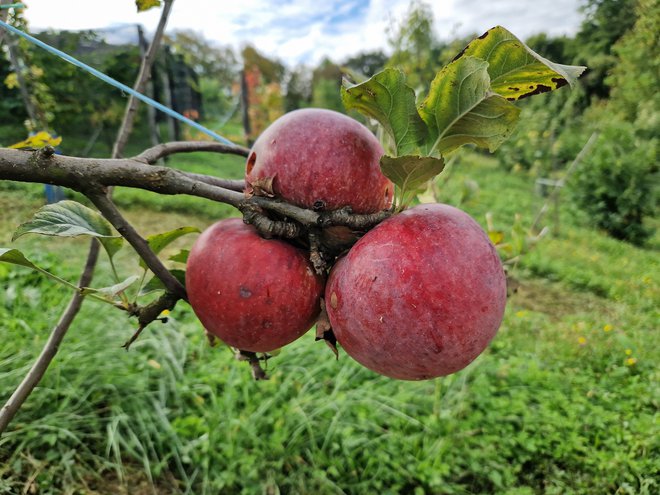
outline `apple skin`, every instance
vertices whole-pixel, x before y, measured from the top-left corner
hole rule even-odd
[[[376,137],[363,125],[351,118],[335,111],[313,108],[294,110],[275,120],[256,140],[246,162],[246,180],[248,193],[257,188],[259,183],[273,178],[272,192],[275,196],[300,207],[333,210],[348,206],[356,213],[373,213],[390,207],[394,188],[393,183],[381,173],[379,161],[384,152]]]
[[[325,298],[329,318],[337,340],[351,357],[373,371],[396,379],[421,380],[446,375],[464,368],[482,352],[497,332],[502,320],[506,302],[506,280],[501,262],[487,235],[475,220],[461,210],[443,204],[423,204],[405,211],[381,223],[362,237],[332,269],[326,285]]]
[[[267,240],[260,237],[254,227],[244,224],[240,218],[220,220],[204,231],[195,242],[187,261],[186,287],[190,305],[205,328],[228,345],[242,350],[256,352],[270,352],[295,340],[312,327],[320,310],[320,299],[325,281],[315,273],[304,252],[281,240]]]

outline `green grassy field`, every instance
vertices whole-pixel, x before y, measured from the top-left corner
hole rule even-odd
[[[563,203],[554,233],[521,258],[512,271],[521,286],[510,298],[503,326],[488,350],[466,369],[452,376],[425,382],[400,382],[381,377],[352,362],[342,351],[338,360],[308,333],[269,362],[270,381],[254,383],[245,364],[236,361],[227,347],[209,347],[199,324],[186,305],[180,302],[166,324],[153,324],[127,353],[120,346],[134,332],[135,322],[109,307],[88,300],[44,379],[0,440],[0,493],[143,494],[278,494],[652,494],[660,492],[660,460],[658,344],[660,296],[659,235],[644,250],[612,239],[581,226],[581,215]],[[8,397],[42,347],[69,294],[31,271],[0,264],[0,402]],[[542,203],[529,176],[502,173],[490,159],[468,154],[457,166],[440,199],[457,202],[466,179],[477,180],[480,191],[461,205],[484,225],[486,212],[492,212],[496,227],[508,235],[516,213],[529,226]],[[233,210],[193,199],[118,190],[118,202],[147,235],[187,224],[202,228]],[[12,245],[59,275],[74,281],[88,243],[25,236]],[[42,203],[40,186],[4,185],[0,187],[0,246],[9,247],[10,232]],[[239,178],[242,160],[187,155],[172,161],[172,165]],[[138,261],[127,251],[119,256],[119,269],[126,277],[136,271]],[[108,263],[100,263],[98,285],[108,281]],[[189,246],[195,237],[183,237],[172,249]]]

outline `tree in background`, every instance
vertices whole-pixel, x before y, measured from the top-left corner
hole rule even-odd
[[[370,77],[384,68],[388,60],[388,58],[382,50],[377,50],[375,51],[363,52],[348,58],[341,66],[345,67],[366,77]]]
[[[635,123],[637,131],[650,139],[660,126],[660,94],[657,90],[660,86],[660,23],[660,3],[652,0],[639,0],[636,7],[636,21],[633,27],[612,47],[612,51],[617,57],[617,62],[605,82],[611,88],[610,108],[627,121]],[[636,74],[633,79],[630,74]]]
[[[606,77],[618,61],[612,49],[615,44],[635,23],[636,15],[635,8],[636,0],[587,0],[582,10],[585,17],[577,34],[573,46],[573,62],[590,67],[584,79],[584,85],[589,103],[595,98],[606,98],[609,94],[609,87],[606,83]]]
[[[411,4],[408,14],[398,26],[391,26],[389,30],[389,42],[392,47],[393,52],[387,63],[388,67],[399,67],[406,73],[408,84],[416,90],[423,89],[424,82],[432,80],[437,70],[441,66],[438,57],[440,49],[439,43],[433,31],[434,19],[432,8],[421,0],[414,0]]]
[[[260,53],[253,47],[249,45],[242,50],[243,63],[244,93],[248,121],[245,130],[247,141],[252,142],[260,135],[267,126],[284,112],[284,98],[282,94],[282,83],[285,73],[285,66],[277,61],[269,59]]]
[[[240,66],[237,56],[231,47],[218,45],[206,39],[202,35],[191,30],[179,30],[170,35],[165,37],[165,42],[170,48],[172,54],[181,56],[185,64],[193,69],[198,79],[197,83],[190,81],[201,94],[206,119],[224,121],[231,116],[238,102],[238,96],[236,92],[236,82],[239,78]]]
[[[341,100],[340,92],[342,76],[342,71],[340,67],[328,58],[324,58],[314,70],[312,74],[312,95],[311,106],[321,108],[325,108],[343,113],[345,110]]]
[[[577,179],[572,191],[577,203],[589,216],[592,223],[616,238],[642,245],[653,232],[645,220],[658,214],[657,200],[659,189],[657,157],[658,144],[657,129],[660,124],[660,98],[657,89],[660,84],[660,56],[657,49],[660,35],[660,5],[652,0],[638,0],[632,17],[634,22],[609,51],[615,59],[610,76],[604,82],[608,89],[609,98],[601,103],[595,102],[585,113],[583,126],[601,132],[599,145],[578,171]],[[594,36],[597,41],[607,35]]]

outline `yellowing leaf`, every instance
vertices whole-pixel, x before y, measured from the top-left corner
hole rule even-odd
[[[488,71],[491,81],[491,90],[505,98],[512,101],[557,89],[567,84],[573,85],[586,67],[564,65],[555,63],[548,60],[536,53],[506,29],[500,26],[496,26],[474,40],[457,56],[455,60],[465,57],[475,57],[488,62]]]
[[[150,9],[156,7],[160,7],[162,2],[160,1],[162,0],[137,0],[135,1],[137,8],[138,12],[142,12]]]
[[[4,82],[5,86],[9,89],[13,89],[18,87],[18,78],[16,73],[11,73],[5,78]]]
[[[504,239],[504,233],[500,231],[488,231],[488,235],[492,244],[497,245],[501,243]]]
[[[62,141],[62,137],[54,137],[46,131],[41,131],[29,137],[25,140],[10,146],[11,149],[23,149],[27,148],[32,149],[39,149],[49,145],[54,147],[59,145]]]

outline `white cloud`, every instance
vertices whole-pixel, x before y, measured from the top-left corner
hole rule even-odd
[[[200,32],[208,39],[239,48],[249,42],[267,55],[277,57],[291,65],[298,62],[317,63],[324,55],[339,61],[362,51],[387,48],[387,28],[406,14],[410,0],[325,0],[289,0],[278,2],[263,0],[241,0],[220,2],[211,0],[176,0],[167,29],[192,29]],[[444,40],[458,34],[480,33],[497,24],[502,24],[521,38],[543,31],[553,34],[573,33],[581,22],[577,10],[580,2],[576,0],[536,0],[532,3],[510,0],[430,0],[435,16],[437,33]],[[48,28],[68,30],[96,29],[119,23],[142,23],[148,31],[156,28],[160,11],[156,9],[137,15],[133,0],[98,1],[62,0],[27,0],[30,8],[25,12],[33,30]]]

